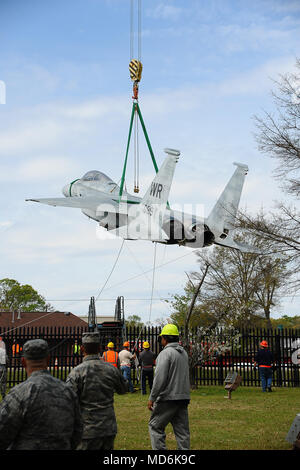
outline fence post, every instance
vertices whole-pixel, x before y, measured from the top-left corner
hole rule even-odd
[[[218,385],[222,385],[224,384],[223,367],[223,356],[221,356],[221,362],[218,358]]]
[[[276,372],[277,372],[277,386],[282,386],[282,370],[281,372],[282,364],[282,359],[280,343],[280,332],[279,335],[277,331],[276,330],[275,337],[275,357],[279,366]]]

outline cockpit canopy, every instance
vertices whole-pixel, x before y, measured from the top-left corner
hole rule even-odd
[[[104,189],[108,189],[112,192],[116,192],[115,191],[118,187],[116,183],[110,178],[108,176],[101,172],[96,170],[91,170],[93,171],[89,171],[80,179],[84,182],[88,182],[95,183],[95,187],[101,187]],[[92,186],[94,186],[93,183]]]
[[[95,170],[94,170],[87,172],[82,178],[83,181],[98,181],[102,183],[102,182],[107,184],[107,183],[111,182],[112,183],[114,182],[107,176],[103,173],[99,171]]]

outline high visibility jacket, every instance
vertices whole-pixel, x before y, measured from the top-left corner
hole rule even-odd
[[[73,347],[73,350],[74,354],[79,354],[80,352],[80,344],[79,346],[76,342]]]
[[[112,350],[108,350],[103,353],[103,359],[106,363],[107,362],[111,363],[114,367],[118,367],[118,354],[117,352]]]
[[[13,355],[19,354],[22,350],[22,346],[21,348],[20,346],[17,342],[16,344],[13,344],[12,347],[12,351]]]

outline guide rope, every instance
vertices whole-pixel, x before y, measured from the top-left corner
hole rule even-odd
[[[156,256],[157,242],[154,242],[154,255],[153,259],[152,278],[152,282],[151,293],[150,302],[149,317],[148,322],[149,324],[151,320],[152,310],[153,298],[154,286],[154,282],[156,270]],[[139,341],[143,327],[141,326],[140,328],[138,337],[135,342],[134,347],[134,351],[137,347],[137,345]]]
[[[116,259],[110,272],[105,282],[96,298],[96,300],[98,300],[100,296],[108,282],[116,266],[123,248],[125,240],[123,239],[122,238],[122,243],[117,255]]]

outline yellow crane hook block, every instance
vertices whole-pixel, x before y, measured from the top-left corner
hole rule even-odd
[[[143,69],[142,63],[138,60],[136,59],[132,59],[129,64],[129,68],[131,80],[137,82],[138,82],[141,80],[142,72],[142,67]]]

